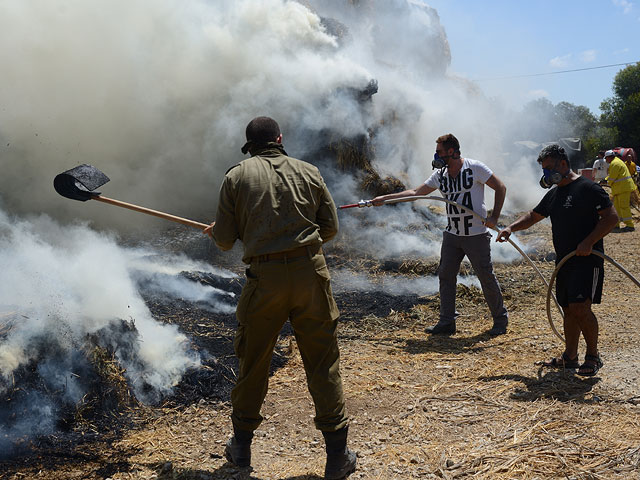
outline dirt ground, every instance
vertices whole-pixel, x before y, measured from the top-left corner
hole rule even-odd
[[[638,312],[640,308],[640,290],[613,266],[606,264],[604,303],[593,307],[600,322],[600,347],[605,366],[594,379],[574,376],[572,372],[543,369],[535,363],[561,353],[562,345],[548,325],[545,307],[546,287],[526,262],[494,265],[511,315],[508,334],[493,338],[484,333],[492,323],[479,289],[458,287],[458,332],[450,337],[428,336],[423,329],[437,320],[438,295],[387,302],[387,311],[368,309],[357,319],[351,310],[339,327],[343,381],[351,421],[349,443],[358,455],[358,468],[352,479],[463,478],[512,479],[640,479],[640,396]],[[119,432],[97,431],[95,439],[74,443],[72,448],[53,442],[48,447],[0,465],[1,479],[213,479],[268,479],[307,480],[323,478],[324,446],[320,432],[313,429],[313,406],[308,393],[300,357],[291,336],[284,335],[278,347],[284,360],[272,376],[263,411],[265,418],[254,440],[252,469],[237,469],[224,460],[223,448],[230,431],[228,399],[202,398],[187,405],[136,408],[129,427]],[[639,261],[640,229],[630,233],[611,233],[605,240],[606,253],[640,279]],[[554,269],[553,262],[545,261],[550,251],[550,226],[546,222],[519,236],[523,243],[539,243],[534,261],[548,279]],[[351,308],[343,296],[344,309]]]

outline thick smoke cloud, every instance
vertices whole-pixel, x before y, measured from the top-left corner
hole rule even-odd
[[[364,123],[355,121],[348,104],[328,95],[340,87],[362,87],[372,77],[365,69],[337,52],[337,40],[322,29],[319,17],[299,3],[276,0],[260,1],[180,2],[173,0],[134,2],[116,0],[107,6],[100,1],[76,2],[60,0],[51,2],[5,1],[0,27],[3,32],[0,60],[11,69],[5,69],[0,82],[0,135],[4,170],[0,183],[2,194],[12,212],[54,212],[58,218],[87,217],[101,222],[108,215],[133,224],[130,214],[105,210],[104,206],[74,204],[59,197],[50,189],[54,175],[79,163],[92,163],[113,179],[103,190],[103,194],[187,216],[213,218],[217,188],[226,169],[241,159],[244,125],[255,115],[268,114],[280,120],[286,133],[289,125],[301,124],[315,130],[332,123],[348,133],[365,130]]]
[[[472,83],[446,74],[450,56],[445,32],[435,11],[421,3],[409,0],[342,2],[255,0],[114,2],[56,0],[28,2],[8,0],[1,18],[0,62],[9,66],[0,78],[0,153],[4,168],[0,188],[6,207],[15,213],[46,212],[60,219],[85,218],[102,225],[131,226],[156,221],[92,202],[82,204],[58,197],[50,187],[55,174],[81,163],[92,163],[113,179],[101,189],[105,195],[191,218],[213,220],[217,190],[225,170],[241,159],[244,126],[254,115],[267,114],[281,121],[289,153],[303,157],[317,150],[318,133],[327,131],[349,138],[375,129],[376,168],[384,175],[393,174],[413,186],[428,177],[435,137],[451,130],[461,139],[464,155],[486,161],[504,180],[518,179],[517,189],[510,190],[508,205],[518,204],[523,192],[535,185],[535,175],[512,174],[513,158],[502,158],[501,114]],[[364,89],[375,78],[380,89],[365,106],[351,92]],[[337,201],[348,201],[359,192],[339,192]],[[328,183],[338,185],[342,179],[330,178]]]

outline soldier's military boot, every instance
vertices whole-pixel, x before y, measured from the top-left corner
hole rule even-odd
[[[340,430],[333,432],[322,432],[325,440],[327,457],[324,476],[325,480],[340,480],[345,478],[356,470],[356,454],[347,448],[347,441],[348,427],[345,427]]]
[[[225,459],[239,467],[246,467],[250,466],[251,460],[251,444],[253,436],[253,432],[249,431],[236,429],[234,427],[234,436],[230,439],[228,441],[225,448]]]

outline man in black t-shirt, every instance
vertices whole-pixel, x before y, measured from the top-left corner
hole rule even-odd
[[[618,223],[618,217],[608,195],[599,185],[571,171],[570,162],[563,148],[554,144],[542,149],[537,160],[544,172],[541,184],[545,189],[555,185],[535,208],[499,232],[496,241],[505,242],[512,232],[527,229],[546,217],[551,217],[553,242],[557,264],[569,253],[577,251],[563,266],[558,273],[556,281],[556,297],[564,312],[565,351],[560,356],[542,364],[551,367],[578,369],[578,375],[593,376],[603,365],[598,350],[598,322],[591,308],[592,303],[600,304],[603,282],[603,258],[592,254],[592,249],[604,253],[603,239]],[[585,361],[581,365],[578,361],[578,346],[581,333],[586,341]]]

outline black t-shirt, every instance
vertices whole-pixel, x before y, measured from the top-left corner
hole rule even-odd
[[[551,218],[553,242],[557,257],[556,264],[569,253],[575,250],[580,242],[586,238],[594,229],[600,218],[598,212],[613,205],[607,193],[599,185],[584,177],[580,177],[567,185],[553,188],[547,193],[533,211],[543,216]],[[586,258],[598,265],[603,265],[602,257],[592,255]],[[604,253],[603,240],[601,239],[593,245],[593,249]],[[567,263],[575,263],[575,256]]]

